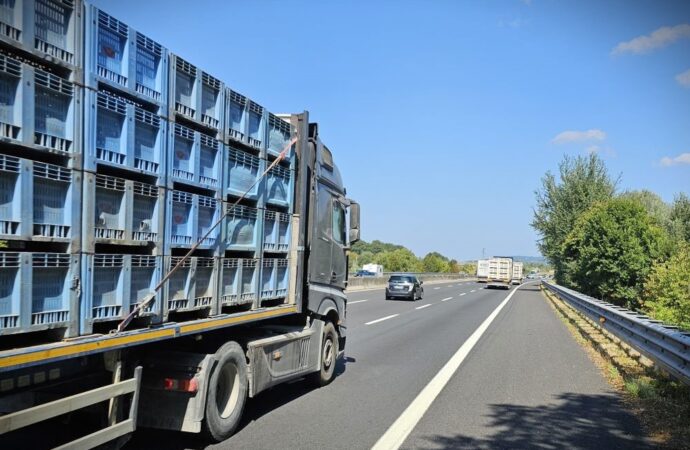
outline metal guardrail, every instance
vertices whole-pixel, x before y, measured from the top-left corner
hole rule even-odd
[[[544,287],[571,305],[591,319],[599,323],[602,327],[651,360],[659,367],[686,384],[690,385],[690,333],[680,331],[677,327],[668,325],[635,312],[554,284],[542,282]]]

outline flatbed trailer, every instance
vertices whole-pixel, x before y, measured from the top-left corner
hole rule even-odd
[[[69,186],[70,214],[64,214],[61,239],[35,238],[30,223],[18,225],[16,235],[5,235],[13,261],[30,263],[35,248],[48,248],[76,261],[60,282],[62,310],[36,313],[31,308],[39,278],[21,264],[1,267],[4,283],[13,283],[8,302],[0,305],[17,309],[0,316],[0,448],[91,448],[109,442],[121,445],[138,426],[203,434],[217,441],[233,435],[248,399],[275,385],[303,377],[320,386],[333,381],[346,344],[346,289],[349,245],[359,240],[359,205],[348,197],[332,153],[321,140],[317,123],[310,123],[308,112],[274,115],[130,27],[84,1],[25,0],[11,3],[12,13],[0,18],[0,24],[23,32],[12,38],[0,35],[0,88],[21,97],[0,106],[11,109],[18,122],[10,125],[24,134],[0,136],[0,157],[7,168],[51,168],[59,186]],[[93,257],[101,253],[167,263],[150,271],[151,281],[127,275],[130,285],[120,290],[121,279],[112,288],[117,300],[94,298],[100,275],[94,275]],[[224,303],[221,276],[203,280],[210,289],[201,293],[201,269],[216,270],[225,258],[237,264],[248,258],[256,269],[251,279],[233,280],[249,300]],[[60,152],[35,144],[33,129],[35,116],[56,105],[68,105],[66,114],[49,116],[53,130],[64,124],[66,137],[43,140],[60,147]],[[179,248],[171,248],[174,201],[187,201],[195,214],[191,238]],[[9,173],[21,188],[10,192],[16,211],[34,202],[32,191],[35,181],[18,171]],[[68,416],[98,422],[81,436],[42,432]],[[196,292],[179,312],[171,285],[172,276],[179,267],[189,268],[184,290]],[[226,221],[238,210],[238,233],[247,238],[246,217],[255,221],[254,242],[235,244]],[[139,136],[136,126],[158,137],[146,150],[159,153],[155,160],[144,161],[142,154],[131,151]],[[100,189],[122,196],[122,215],[93,199]],[[98,126],[110,133],[119,132],[128,145],[106,150]],[[143,200],[156,203],[155,211],[134,211],[132,185]],[[190,154],[173,145],[178,137],[189,144]],[[39,20],[48,12],[60,17],[56,23]],[[116,217],[124,223],[122,231],[108,221]],[[46,36],[66,49],[43,44]],[[59,22],[65,29],[38,30]],[[39,99],[58,97],[56,104],[33,101]],[[133,236],[144,236],[151,242],[133,242]],[[32,86],[46,78],[50,82],[38,89]],[[269,238],[269,220],[278,230]],[[202,302],[200,309],[188,307],[195,300]],[[31,221],[31,214],[21,213],[21,220]],[[217,156],[202,160],[201,151]],[[196,166],[183,171],[179,162]],[[121,53],[115,42],[130,50]],[[119,232],[129,241],[116,241]],[[231,172],[230,163],[244,173]],[[210,213],[201,219],[200,208]]]

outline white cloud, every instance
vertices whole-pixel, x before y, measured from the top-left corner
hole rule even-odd
[[[562,132],[552,139],[552,143],[557,144],[561,144],[573,142],[584,141],[601,141],[606,138],[606,134],[604,131],[597,129],[589,129],[591,130],[580,131],[576,131],[570,130]]]
[[[690,38],[690,24],[681,24],[670,27],[662,27],[656,30],[649,35],[639,36],[629,41],[619,43],[612,51],[612,54],[631,53],[640,54],[649,52],[655,49],[663,47],[683,38]]]
[[[686,164],[690,165],[690,153],[683,153],[675,157],[663,157],[660,161],[661,166],[667,167]]]
[[[675,76],[676,81],[681,85],[687,88],[690,88],[690,69],[688,70]]]

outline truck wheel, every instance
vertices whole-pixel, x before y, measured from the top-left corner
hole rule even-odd
[[[323,340],[321,348],[321,366],[319,371],[311,375],[311,380],[316,386],[321,387],[328,385],[334,379],[336,362],[339,351],[339,346],[338,335],[332,322],[326,322],[323,329]]]
[[[221,441],[231,436],[239,424],[246,401],[248,390],[247,365],[244,352],[240,345],[235,342],[227,342],[216,353],[217,363],[209,381],[205,413],[206,418],[204,422],[207,434],[217,441]]]

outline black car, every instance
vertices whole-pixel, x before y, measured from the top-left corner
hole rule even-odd
[[[424,290],[422,286],[423,282],[413,275],[394,275],[389,278],[385,293],[386,295],[386,300],[393,298],[406,298],[414,301],[423,297]]]

